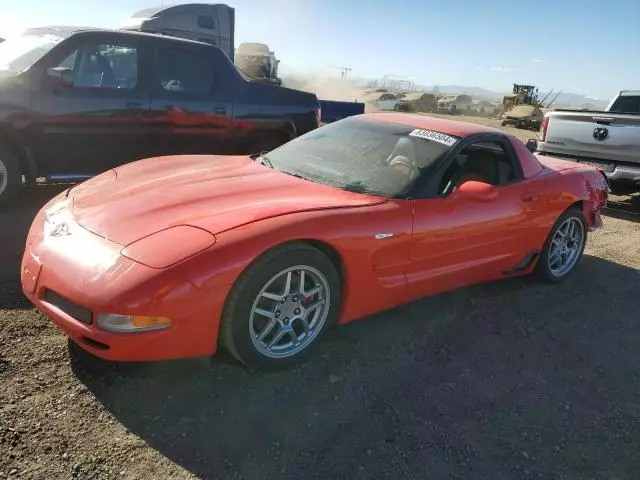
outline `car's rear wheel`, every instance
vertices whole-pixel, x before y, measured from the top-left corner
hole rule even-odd
[[[573,271],[583,254],[587,238],[587,230],[583,215],[580,209],[576,207],[572,207],[560,216],[554,225],[546,241],[535,271],[541,279],[553,283],[558,283],[562,281]]]
[[[19,191],[22,186],[22,175],[17,157],[12,150],[4,145],[0,144],[0,206],[7,203]]]
[[[332,262],[325,254],[313,247],[302,243],[294,243],[279,247],[265,254],[247,269],[234,286],[225,307],[222,322],[222,341],[229,352],[247,366],[264,369],[277,369],[299,362],[306,356],[321,334],[337,320],[340,297],[340,281],[338,273]]]

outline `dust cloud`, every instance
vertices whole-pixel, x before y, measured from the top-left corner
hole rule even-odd
[[[282,81],[282,86],[313,93],[321,100],[350,101],[356,101],[360,102],[364,101],[365,91],[365,87],[358,84],[347,79],[335,78],[319,75],[308,75],[292,73],[281,75]]]
[[[365,103],[365,113],[380,111],[376,102],[366,101],[367,92],[366,87],[348,79],[338,78],[321,73],[315,74],[293,73],[290,72],[279,75],[283,82],[282,86],[313,93],[317,96],[319,100],[328,100],[354,102],[361,102]]]

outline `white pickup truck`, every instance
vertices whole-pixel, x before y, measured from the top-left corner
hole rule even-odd
[[[598,166],[604,170],[614,190],[629,187],[640,190],[640,91],[621,91],[610,103],[604,111],[588,111],[557,109],[547,112],[542,120],[538,137],[536,151],[543,155],[547,154],[582,163],[586,163]]]

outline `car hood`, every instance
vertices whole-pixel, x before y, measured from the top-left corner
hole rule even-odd
[[[143,237],[176,225],[188,225],[204,229],[213,234],[271,217],[312,210],[365,206],[385,202],[384,198],[345,191],[303,180],[256,163],[246,156],[197,156],[175,156],[146,159],[106,172],[75,187],[70,191],[75,221],[90,231],[122,245],[127,245]]]

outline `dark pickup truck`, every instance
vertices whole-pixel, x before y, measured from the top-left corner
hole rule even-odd
[[[21,188],[23,177],[29,185],[43,176],[47,181],[78,181],[131,161],[147,157],[177,154],[247,154],[274,148],[320,125],[320,105],[315,94],[253,82],[243,76],[217,47],[203,43],[167,36],[127,31],[64,27],[28,29],[24,34],[30,38],[11,38],[0,44],[0,109],[0,203],[4,203]]]
[[[321,121],[324,123],[331,123],[348,117],[365,113],[365,104],[357,102],[350,102],[326,100],[320,100],[321,114]]]

